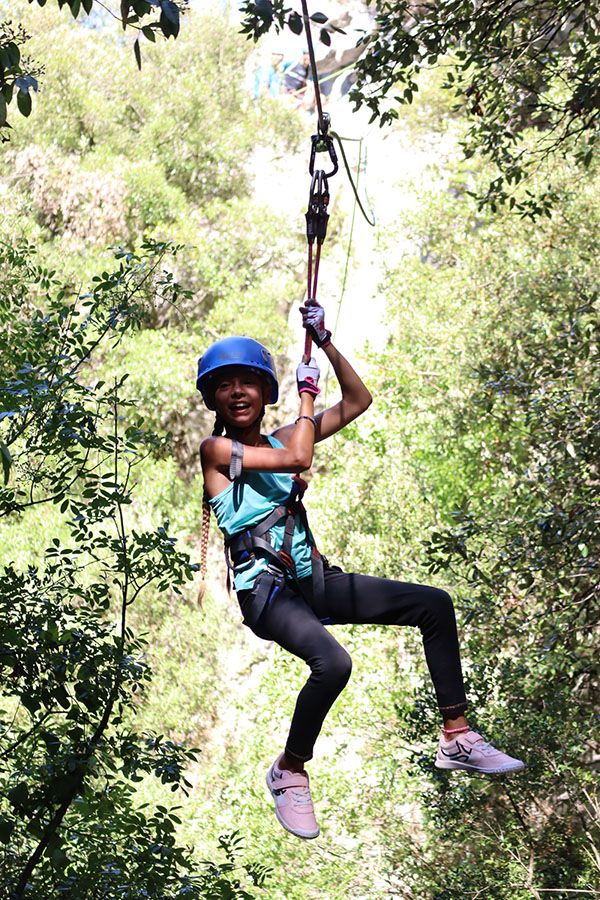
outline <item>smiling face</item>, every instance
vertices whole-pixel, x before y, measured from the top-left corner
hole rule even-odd
[[[270,396],[271,387],[259,374],[245,367],[230,367],[217,373],[214,382],[214,401],[215,409],[225,423],[239,429],[248,428],[255,424]]]

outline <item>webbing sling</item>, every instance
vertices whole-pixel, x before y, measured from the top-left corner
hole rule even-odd
[[[225,553],[228,570],[249,558],[255,558],[257,550],[267,557],[268,563],[266,569],[257,578],[249,601],[244,608],[245,621],[252,626],[256,624],[270,601],[284,582],[286,576],[290,576],[304,596],[305,592],[298,578],[291,552],[295,525],[295,516],[299,515],[308,537],[309,529],[305,510],[295,484],[285,504],[278,506],[257,524],[236,534],[225,540]],[[311,551],[312,598],[306,597],[307,601],[321,599],[324,595],[323,559],[313,543]],[[242,466],[243,446],[238,440],[232,440],[232,452],[230,472],[236,471],[232,481],[239,477]],[[275,550],[270,540],[270,529],[280,522],[285,517],[283,542],[279,551]]]
[[[236,439],[232,439],[232,446],[229,473],[229,477],[232,482],[241,475],[243,460],[243,444]]]

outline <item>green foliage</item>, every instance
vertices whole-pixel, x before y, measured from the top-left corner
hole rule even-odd
[[[63,534],[29,555],[26,565],[11,560],[9,545],[3,551],[0,643],[2,736],[0,740],[0,839],[4,846],[0,879],[5,897],[65,896],[73,898],[139,896],[250,897],[236,876],[231,845],[224,842],[225,866],[198,867],[176,841],[177,807],[139,805],[136,785],[151,775],[174,792],[192,787],[185,774],[199,751],[135,726],[135,709],[150,678],[143,639],[127,624],[130,610],[151,583],[158,594],[179,593],[195,571],[188,554],[177,549],[166,524],[135,528],[134,472],[148,456],[163,453],[164,439],[148,431],[132,400],[123,397],[124,375],[108,384],[94,377],[99,358],[116,352],[131,330],[140,327],[152,290],[176,305],[182,292],[162,267],[178,248],[147,241],[140,255],[117,252],[115,268],[93,278],[90,293],[74,295],[52,272],[36,263],[31,245],[2,243],[0,261],[4,287],[2,301],[1,435],[6,480],[0,494],[3,540],[28,517],[39,518],[48,504],[60,507]]]
[[[241,32],[245,34],[255,42],[273,26],[278,33],[287,27],[294,35],[301,35],[308,26],[305,22],[303,13],[286,6],[282,0],[243,0],[240,7],[243,17]],[[310,21],[318,25],[323,25],[329,21],[327,16],[320,12],[316,12],[309,16]],[[319,41],[328,47],[331,43],[331,37],[328,29],[322,28],[319,32]],[[329,25],[330,31],[342,31],[335,26]]]
[[[414,745],[412,774],[422,779],[423,834],[408,853],[394,836],[389,837],[392,854],[423,897],[445,897],[459,891],[483,891],[509,900],[538,891],[594,890],[597,880],[598,805],[598,584],[598,305],[595,266],[600,230],[594,198],[598,182],[564,165],[555,172],[561,211],[542,224],[526,225],[509,215],[483,218],[465,192],[429,197],[426,209],[409,220],[422,259],[410,258],[389,273],[391,343],[373,364],[376,401],[386,426],[382,440],[378,423],[360,439],[376,458],[378,441],[383,440],[378,474],[375,458],[350,490],[352,502],[339,534],[344,546],[351,546],[364,529],[365,507],[377,513],[378,553],[371,560],[387,571],[401,555],[397,543],[411,466],[424,502],[404,536],[415,555],[414,539],[421,535],[422,578],[454,585],[473,721],[498,745],[528,761],[527,772],[503,786],[464,776],[448,776],[433,770],[431,748],[418,746],[423,734],[435,728],[435,703],[425,671],[411,704],[400,690],[396,702],[409,739]],[[446,862],[442,873],[434,864],[442,853]],[[425,534],[427,518],[435,527]]]
[[[31,91],[38,91],[38,78],[46,69],[30,58],[22,58],[20,47],[31,37],[21,24],[16,26],[9,20],[0,23],[0,142],[9,140],[8,131],[12,128],[7,119],[9,104],[16,98],[18,110],[24,117],[28,117],[33,109]],[[121,20],[124,32],[128,26],[138,34],[133,43],[134,58],[139,69],[143,66],[140,45],[140,36],[155,44],[157,34],[161,34],[166,40],[170,37],[177,38],[180,28],[180,17],[186,6],[186,0],[178,4],[172,0],[121,0],[118,13],[109,7],[103,7],[106,14]],[[81,14],[88,17],[94,8],[93,0],[56,0],[59,10],[66,6],[75,20]],[[47,0],[36,0],[38,7],[45,7]]]
[[[530,0],[523,3],[463,0],[418,4],[404,0],[379,0],[374,28],[357,42],[366,46],[366,52],[356,64],[358,80],[350,95],[358,107],[365,104],[382,126],[399,120],[402,105],[411,104],[419,92],[424,74],[440,69],[443,73],[443,87],[454,100],[454,110],[470,123],[462,144],[466,159],[481,154],[496,167],[477,195],[480,208],[508,205],[528,217],[547,215],[557,197],[548,160],[556,150],[570,155],[579,164],[588,167],[595,153],[600,111],[599,51],[598,28],[600,8],[597,3],[573,3],[563,0],[548,4]],[[242,7],[245,17],[241,30],[256,40],[273,26],[277,32],[287,26],[298,35],[305,29],[302,16],[278,0],[267,17],[252,0],[246,0]],[[532,193],[518,194],[515,189],[539,169],[548,172]],[[322,29],[320,39],[327,46],[331,40],[329,30]],[[319,23],[325,18],[317,13],[310,18]]]
[[[470,125],[463,145],[467,159],[480,152],[495,164],[498,172],[478,194],[480,206],[511,204],[524,215],[537,216],[547,211],[555,199],[554,184],[539,184],[534,195],[515,197],[515,187],[530,177],[533,170],[556,149],[573,155],[578,162],[588,166],[594,152],[599,111],[598,72],[598,4],[557,2],[551,4],[496,2],[475,3],[465,0],[422,5],[387,0],[378,4],[377,29],[368,37],[368,52],[357,65],[359,81],[352,95],[359,105],[365,102],[382,125],[399,117],[398,104],[411,103],[419,85],[419,73],[441,65],[446,73],[444,86],[456,99],[458,107],[469,116]]]
[[[175,46],[152,46],[141,74],[127,65],[127,52],[107,25],[95,32],[66,21],[56,12],[22,7],[20,12],[32,36],[35,53],[44,54],[47,41],[61,46],[61,53],[49,59],[47,78],[35,116],[22,125],[2,154],[10,186],[2,212],[3,230],[23,234],[35,241],[46,265],[64,272],[64,260],[68,259],[68,276],[75,286],[89,279],[91,257],[108,266],[107,245],[139,246],[145,236],[173,240],[187,247],[177,258],[174,276],[193,293],[180,297],[177,311],[167,302],[155,304],[143,327],[162,328],[169,322],[196,334],[196,355],[206,340],[205,326],[218,333],[244,317],[244,327],[254,328],[259,317],[274,334],[273,344],[283,343],[284,328],[279,313],[294,290],[296,260],[287,262],[294,237],[282,225],[282,217],[266,212],[259,199],[253,200],[251,164],[257,141],[274,141],[279,149],[298,141],[298,131],[276,106],[255,107],[240,89],[249,48],[229,26],[192,15]],[[169,103],[155,86],[169,83]]]
[[[28,58],[22,56],[21,48],[30,37],[22,25],[15,25],[9,20],[0,23],[0,142],[4,143],[9,140],[9,133],[11,126],[8,120],[8,107],[15,98],[20,113],[26,117],[30,115],[32,107],[31,91],[38,91],[38,79],[44,69]]]
[[[305,667],[241,627],[236,602],[217,587],[222,547],[214,531],[210,551],[210,591],[200,612],[187,585],[198,546],[201,495],[196,448],[211,426],[193,391],[196,358],[208,341],[235,328],[271,341],[285,365],[286,315],[296,273],[285,228],[250,197],[255,133],[284,128],[286,147],[295,124],[286,113],[245,103],[240,86],[247,50],[231,30],[205,20],[182,31],[175,46],[149,48],[140,75],[108,29],[89,34],[46,8],[39,15],[62,54],[47,54],[28,18],[35,54],[56,68],[2,158],[10,181],[2,211],[4,233],[26,233],[38,246],[37,262],[26,244],[5,245],[2,258],[0,451],[3,465],[2,565],[0,800],[3,894],[11,895],[34,858],[27,896],[108,897],[265,897],[269,900],[481,896],[505,900],[597,890],[598,782],[597,300],[594,268],[600,237],[595,172],[552,157],[556,212],[534,226],[499,207],[495,217],[475,202],[495,175],[473,158],[467,169],[435,170],[427,188],[415,187],[421,206],[403,220],[415,250],[385,274],[389,306],[387,346],[359,363],[377,400],[368,415],[316,450],[316,477],[307,496],[310,520],[324,551],[347,568],[448,587],[456,600],[473,721],[496,743],[528,761],[526,773],[506,783],[437,772],[432,766],[437,713],[418,635],[385,628],[335,628],[356,662],[353,679],[326,721],[310,775],[325,840],[300,843],[279,828],[263,783],[263,771],[281,747]],[[410,119],[458,132],[463,124],[439,71],[428,77],[428,95]],[[545,189],[535,176],[515,187],[514,213]],[[519,126],[517,137],[533,146],[537,134]],[[106,244],[126,246],[116,261]]]

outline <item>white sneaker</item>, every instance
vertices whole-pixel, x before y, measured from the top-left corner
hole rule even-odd
[[[436,767],[442,769],[456,769],[489,774],[499,774],[520,771],[526,766],[523,762],[504,753],[485,741],[479,733],[470,730],[456,736],[453,740],[447,741],[442,737],[439,742],[435,763]]]

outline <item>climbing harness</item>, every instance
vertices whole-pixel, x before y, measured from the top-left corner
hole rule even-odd
[[[297,518],[303,523],[308,540],[311,534],[302,500],[306,483],[296,475],[289,496],[284,504],[278,506],[257,524],[225,539],[225,556],[228,572],[228,582],[235,567],[256,557],[257,552],[268,560],[266,568],[258,576],[248,599],[244,604],[244,621],[251,626],[256,626],[268,605],[287,578],[293,581],[310,605],[324,596],[324,567],[328,565],[327,560],[318,551],[315,544],[311,540],[311,597],[306,597],[306,590],[297,576],[292,553],[292,544]],[[231,462],[229,474],[234,486],[242,470],[243,445],[233,438]],[[281,549],[275,550],[271,542],[270,530],[277,525],[283,524],[284,534]]]

